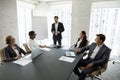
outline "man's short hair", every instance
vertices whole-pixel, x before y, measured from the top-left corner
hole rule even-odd
[[[98,34],[95,36],[99,36],[100,37],[100,41],[101,39],[103,43],[104,42],[106,38],[104,34]]]
[[[30,31],[29,33],[29,37],[30,36],[36,35],[35,31]]]
[[[55,16],[53,17],[58,19],[60,17],[57,16]]]

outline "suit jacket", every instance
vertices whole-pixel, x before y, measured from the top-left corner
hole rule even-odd
[[[5,56],[6,62],[13,61],[16,56],[17,56],[15,52],[11,47],[9,44],[8,46],[4,48],[5,52]],[[25,56],[26,52],[16,44],[13,45],[17,48],[17,49],[20,55],[21,55],[22,52]]]
[[[108,62],[110,54],[110,50],[111,51],[104,43],[103,46],[102,46],[93,60],[94,67],[95,66],[100,66]],[[89,50],[88,56],[90,59],[90,57],[97,45],[96,43],[92,43],[91,45],[81,48],[80,53],[82,53],[87,50]]]
[[[81,48],[87,46],[87,42],[88,42],[86,38],[83,38],[83,39],[79,45],[78,49],[79,48]],[[76,48],[78,42],[80,39],[79,37],[75,45]]]
[[[63,23],[59,22],[58,25],[57,31],[61,32],[56,36],[57,35],[53,34],[53,38],[56,37],[59,39],[62,39],[62,35],[61,34],[64,30],[64,28]],[[54,31],[55,31],[55,23],[53,23],[52,26],[51,32]]]

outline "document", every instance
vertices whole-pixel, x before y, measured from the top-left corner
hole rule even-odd
[[[75,58],[68,57],[64,56],[61,56],[59,59],[59,60],[72,63],[75,59]]]
[[[66,51],[65,55],[68,56],[76,56],[74,52],[70,51]]]
[[[48,48],[39,48],[42,50],[46,51],[50,51],[52,49]]]
[[[29,59],[21,58],[17,60],[12,63],[18,64],[22,66],[24,66],[32,62],[32,59]]]

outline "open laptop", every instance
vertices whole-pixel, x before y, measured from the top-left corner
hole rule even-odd
[[[30,51],[32,52],[24,57],[25,58],[29,58],[33,59],[37,57],[38,56],[44,52],[39,48],[37,48]]]
[[[81,49],[74,46],[76,45],[71,45],[73,46],[70,46],[69,50],[71,51],[75,51]]]

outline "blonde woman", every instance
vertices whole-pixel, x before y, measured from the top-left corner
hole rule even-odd
[[[5,54],[6,62],[13,61],[18,59],[22,57],[21,53],[23,53],[25,56],[26,52],[16,44],[15,43],[15,38],[13,36],[9,35],[6,37],[6,44],[8,44],[7,48],[6,46],[5,49]]]

